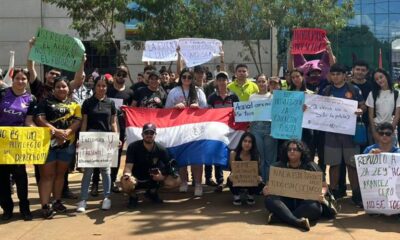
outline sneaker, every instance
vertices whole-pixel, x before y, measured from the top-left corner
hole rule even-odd
[[[187,192],[188,190],[188,183],[186,182],[182,182],[179,188],[179,192]]]
[[[91,190],[90,193],[91,196],[96,197],[99,195],[98,186],[99,185],[92,184]]]
[[[111,188],[111,191],[115,193],[120,193],[121,192],[117,184],[114,182]]]
[[[5,221],[11,219],[13,215],[13,212],[11,211],[4,211],[3,215],[2,215],[1,219]]]
[[[78,196],[71,191],[69,190],[65,191],[62,193],[62,198],[69,199],[78,199]]]
[[[233,198],[233,205],[238,206],[242,205],[242,204],[241,200],[240,195],[234,195]]]
[[[67,209],[62,203],[60,200],[56,200],[54,203],[53,201],[52,208],[55,212],[61,213],[65,213],[67,210]]]
[[[214,192],[221,193],[223,191],[224,185],[223,184],[219,184],[215,189]]]
[[[211,179],[207,180],[206,181],[206,185],[209,186],[213,186],[214,187],[219,185],[213,180]]]
[[[202,185],[197,185],[195,186],[194,195],[196,197],[201,197],[203,194],[203,190]]]
[[[267,223],[268,225],[272,224],[273,217],[273,213],[272,212],[268,212],[267,215]]]
[[[55,213],[52,208],[50,208],[48,204],[44,204],[46,205],[42,206],[42,212],[43,218],[48,219],[52,219],[54,217]]]
[[[255,204],[255,200],[253,195],[247,195],[247,198],[246,203],[249,205],[254,205]]]
[[[150,191],[146,191],[145,196],[151,200],[152,202],[157,203],[163,203],[163,201],[159,196],[157,192],[153,192],[153,193]]]
[[[128,206],[126,206],[130,209],[133,209],[137,207],[138,203],[138,197],[129,197]]]
[[[111,200],[108,198],[104,198],[103,202],[102,203],[101,209],[104,210],[109,210],[111,207]]]
[[[309,231],[310,229],[310,224],[308,219],[306,218],[301,218],[299,223],[298,226],[306,231]]]
[[[33,217],[29,209],[29,208],[21,211],[21,213],[22,217],[24,221],[30,221],[34,218]]]
[[[77,209],[76,211],[82,213],[84,213],[86,211],[87,203],[85,200],[81,200],[78,204]]]

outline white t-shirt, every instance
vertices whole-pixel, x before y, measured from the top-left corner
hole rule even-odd
[[[177,86],[172,89],[169,93],[166,101],[165,108],[173,108],[176,104],[180,103],[184,103],[186,106],[186,98],[187,98],[189,94],[189,90],[185,90],[183,95],[181,86]],[[206,97],[204,93],[200,88],[196,87],[196,90],[198,98],[198,103],[200,108],[206,108],[208,107]]]
[[[375,102],[376,110],[376,116],[374,119],[374,123],[377,124],[381,123],[386,122],[392,123],[394,106],[395,106],[394,99],[394,93],[389,90],[380,90],[379,96],[377,98]],[[372,92],[370,92],[367,98],[366,105],[371,108],[374,108],[374,104]],[[396,108],[400,106],[400,97],[398,97],[396,103]],[[396,91],[398,90],[393,90]]]

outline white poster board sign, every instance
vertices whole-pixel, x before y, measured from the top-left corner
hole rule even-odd
[[[307,106],[307,110],[304,113],[303,118],[302,127],[305,128],[349,135],[355,135],[356,125],[356,121],[357,115],[355,115],[358,106],[358,102],[353,100],[309,94],[306,94],[305,101],[305,105]]]
[[[272,99],[268,99],[264,100],[251,101],[243,102],[235,102],[234,105],[235,118],[235,122],[241,122],[264,121],[271,121],[271,115]]]
[[[365,212],[367,213],[391,215],[400,213],[400,154],[388,153],[384,153],[380,154],[369,154],[355,155],[355,158],[358,176],[363,202]]]
[[[206,63],[213,59],[215,57],[220,56],[221,46],[222,48],[222,42],[218,40],[214,39],[190,38],[179,39],[180,52],[183,59],[187,67],[192,67]]]
[[[119,110],[120,108],[123,104],[123,99],[113,98],[107,98],[109,99],[113,101],[114,101],[115,105],[115,107]]]
[[[80,132],[79,137],[79,147],[77,148],[78,160],[78,167],[83,168],[88,168],[117,167],[118,157],[119,133],[109,132]]]
[[[142,60],[143,62],[152,61],[166,62],[171,61],[177,61],[177,55],[178,39],[174,39],[172,40],[150,41],[146,41],[145,44],[145,48],[143,52]]]

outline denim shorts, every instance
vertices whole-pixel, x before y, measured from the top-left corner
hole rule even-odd
[[[46,162],[47,163],[53,162],[58,160],[63,162],[68,163],[72,161],[74,157],[75,153],[75,145],[69,145],[68,147],[64,148],[60,148],[50,149],[48,155]]]

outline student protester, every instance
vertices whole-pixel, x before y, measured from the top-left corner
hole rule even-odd
[[[376,129],[377,137],[378,135],[377,140],[375,144],[369,146],[364,150],[363,154],[374,153],[372,154],[387,153],[400,153],[400,148],[396,147],[394,143],[393,138],[395,131],[394,125],[389,122],[383,122],[378,124],[377,123]]]
[[[259,154],[257,149],[256,140],[253,134],[249,132],[245,132],[241,137],[239,141],[238,145],[236,149],[230,152],[230,164],[232,167],[232,162],[237,161],[254,161],[259,162]],[[247,189],[246,203],[249,205],[255,205],[255,195],[259,193],[262,188],[258,187],[234,187],[231,178],[234,173],[231,173],[227,181],[227,185],[230,189],[230,190],[233,195],[233,205],[237,206],[242,205],[241,192]],[[260,184],[262,181],[261,176],[258,176]]]
[[[167,97],[167,93],[165,91],[161,86],[160,79],[160,77],[158,73],[154,71],[153,71],[148,74],[148,85],[145,87],[140,88],[134,93],[133,98],[131,105],[131,106],[135,107],[150,108],[163,108]]]
[[[81,132],[112,132],[119,133],[117,125],[117,110],[115,106],[115,103],[106,97],[107,87],[107,82],[104,76],[99,76],[94,83],[94,95],[90,98],[84,101],[82,108],[82,121]],[[88,192],[91,178],[94,168],[84,168],[84,171],[81,184],[81,188],[80,201],[77,208],[77,212],[85,212],[86,210],[88,196]],[[111,184],[110,167],[105,168],[100,168],[103,184],[103,191],[104,199],[102,203],[101,209],[106,210],[111,208],[110,192]]]
[[[228,90],[227,86],[229,77],[228,73],[224,72],[220,72],[216,74],[216,91],[208,97],[207,101],[209,108],[220,108],[233,107],[233,102],[239,102],[239,98],[233,93]],[[212,179],[212,165],[205,165],[204,169],[205,173],[206,185],[213,186],[211,185],[216,185],[215,192],[222,192],[223,188],[223,184],[224,180],[222,166],[214,165],[214,172],[216,183]]]
[[[220,65],[218,65],[217,64],[216,69],[220,69],[218,71],[213,74],[214,78],[213,80],[208,81],[204,87],[204,91],[206,95],[207,98],[213,93],[215,92],[217,87],[216,80],[217,77],[216,77],[219,72],[225,72],[224,56],[224,52],[222,46],[220,49]],[[228,78],[228,82],[229,84],[229,80]]]
[[[228,84],[228,89],[233,92],[239,97],[240,101],[248,101],[250,96],[255,93],[258,93],[259,90],[256,83],[252,82],[248,77],[249,76],[248,69],[247,65],[243,64],[238,64],[235,69],[235,73],[236,79],[232,82]]]
[[[156,133],[156,126],[152,123],[148,123],[143,126],[142,133],[143,139],[129,144],[126,155],[126,164],[124,169],[124,173],[121,179],[122,187],[125,192],[129,194],[129,199],[128,208],[133,208],[137,207],[138,201],[137,190],[142,189],[146,189],[145,196],[156,203],[163,203],[163,200],[159,196],[158,191],[160,187],[169,188],[174,188],[180,185],[180,179],[174,168],[175,166],[174,160],[170,159],[168,152],[162,145],[155,141]]]
[[[194,77],[193,73],[189,71],[189,69],[185,68],[181,72],[177,86],[171,90],[171,91],[168,95],[166,103],[164,108],[172,108],[183,109],[188,107],[191,108],[207,108],[207,102],[206,97],[203,91],[199,88],[195,86],[194,81]],[[202,179],[202,175],[203,165],[191,165],[191,167],[194,179],[195,187],[194,196],[202,196],[203,192],[202,185],[201,186]],[[187,192],[188,188],[188,178],[187,167],[181,167],[180,170],[180,175],[182,179],[182,183],[179,189],[180,192]]]
[[[351,135],[346,135],[344,134],[325,132],[325,141],[324,156],[326,164],[330,166],[329,170],[330,180],[330,187],[335,198],[336,199],[340,198],[341,195],[338,188],[340,173],[340,164],[344,161],[346,165],[349,179],[353,195],[352,198],[353,202],[358,206],[362,206],[359,183],[355,164],[354,155],[359,154],[360,152],[359,146],[354,143]],[[322,93],[325,96],[330,96],[354,100],[358,102],[358,110],[354,113],[360,117],[363,113],[363,109],[364,101],[362,97],[360,89],[358,87],[344,81],[345,77],[345,68],[339,64],[333,64],[330,69],[330,79],[332,83],[325,88]]]
[[[310,225],[309,221],[315,221],[319,219],[322,213],[322,207],[320,202],[324,201],[324,197],[327,190],[327,186],[324,175],[321,182],[322,188],[321,197],[320,201],[296,199],[295,198],[272,195],[269,193],[268,184],[264,187],[263,192],[264,196],[266,196],[265,201],[265,208],[269,211],[267,221],[268,225],[278,220],[282,221],[290,225],[309,231],[310,229]],[[317,164],[313,162],[308,150],[305,144],[298,140],[288,140],[282,149],[282,157],[280,161],[273,164],[274,167],[293,169],[298,169],[316,172],[321,172]]]
[[[147,65],[144,67],[143,76],[143,81],[138,82],[131,86],[131,90],[132,88],[133,92],[135,92],[139,89],[143,87],[146,87],[148,83],[148,78],[150,73],[157,70],[155,66],[151,65]]]
[[[61,76],[61,70],[54,68],[50,68],[50,70],[45,73],[45,77],[44,82],[40,81],[37,73],[35,67],[35,62],[29,59],[27,61],[27,66],[29,73],[29,83],[31,92],[36,98],[39,103],[46,99],[52,96],[54,83],[54,79]],[[64,184],[62,196],[63,198],[72,199],[77,199],[77,197],[69,188],[69,184],[68,177],[69,171],[66,171],[64,178]],[[35,176],[37,184],[39,185],[40,177],[40,172],[37,165],[35,165]],[[29,48],[28,55],[32,48],[35,43],[35,36],[29,40]],[[72,93],[72,91],[69,92]]]
[[[82,105],[84,101],[92,96],[93,94],[92,88],[87,87],[84,83],[85,83],[86,73],[85,75],[84,68],[84,63],[86,60],[86,55],[83,60],[79,70],[75,73],[74,80],[71,81],[70,84],[72,92],[72,99],[80,105]]]
[[[254,135],[256,140],[257,146],[260,156],[260,171],[262,178],[263,182],[267,182],[269,177],[269,168],[272,163],[276,162],[277,158],[278,141],[271,136],[271,121],[255,121],[250,123],[250,132]],[[250,96],[249,100],[251,101],[268,100],[272,98],[272,93],[268,91],[268,82],[267,78],[265,74],[261,74],[256,78],[256,82],[260,92],[254,94]],[[279,83],[279,78],[275,77],[270,78],[270,82]]]
[[[112,86],[108,86],[106,94],[108,98],[123,99],[123,104],[128,106],[132,104],[133,93],[132,89],[127,88],[125,84],[128,76],[128,69],[124,66],[119,66],[116,71],[114,77],[114,81]],[[111,189],[114,193],[118,193],[121,191],[115,182],[117,178],[118,172],[120,166],[122,151],[122,147],[118,151],[118,163],[117,167],[111,167]],[[125,141],[125,121],[122,110],[117,110],[118,123],[120,135],[121,146],[123,146]]]
[[[198,65],[199,66],[195,66],[193,72],[194,70],[194,82],[197,87],[204,91],[204,87],[206,83],[206,70],[204,66]]]
[[[26,91],[29,76],[28,72],[20,68],[15,68],[13,74],[11,87],[0,90],[0,126],[25,126],[34,127],[33,117],[36,103],[36,98]],[[10,175],[11,173],[16,183],[19,202],[19,207],[22,218],[26,221],[32,220],[32,215],[30,211],[28,196],[28,179],[25,165],[13,165],[0,165],[0,204],[3,210],[2,220],[9,220],[13,215],[14,204],[11,196],[12,194],[10,187]]]
[[[54,79],[54,95],[46,99],[39,104],[36,114],[38,126],[47,127],[51,130],[52,136],[49,153],[45,164],[39,166],[40,174],[39,190],[40,200],[42,207],[42,213],[44,218],[52,218],[55,212],[66,212],[66,207],[61,203],[61,198],[64,182],[64,175],[68,168],[70,162],[74,158],[75,150],[74,142],[75,140],[75,134],[79,129],[81,122],[81,107],[75,102],[71,101],[68,97],[70,93],[69,82],[66,77],[59,77]],[[51,209],[49,205],[51,193],[55,199]]]
[[[394,89],[392,81],[389,73],[382,69],[377,69],[373,74],[374,80],[372,83],[372,90],[369,94],[366,103],[368,107],[368,112],[370,127],[370,134],[372,134],[372,138],[373,142],[377,142],[380,138],[377,132],[376,127],[379,123],[388,122],[392,123],[394,129],[396,127],[399,120],[400,114],[400,100],[398,96],[399,95],[398,91]],[[394,145],[396,142],[394,140]]]
[[[169,71],[165,68],[164,68],[159,71],[160,75],[160,80],[162,88],[164,89],[167,94],[173,89],[176,85],[175,79],[171,78],[170,75]]]

